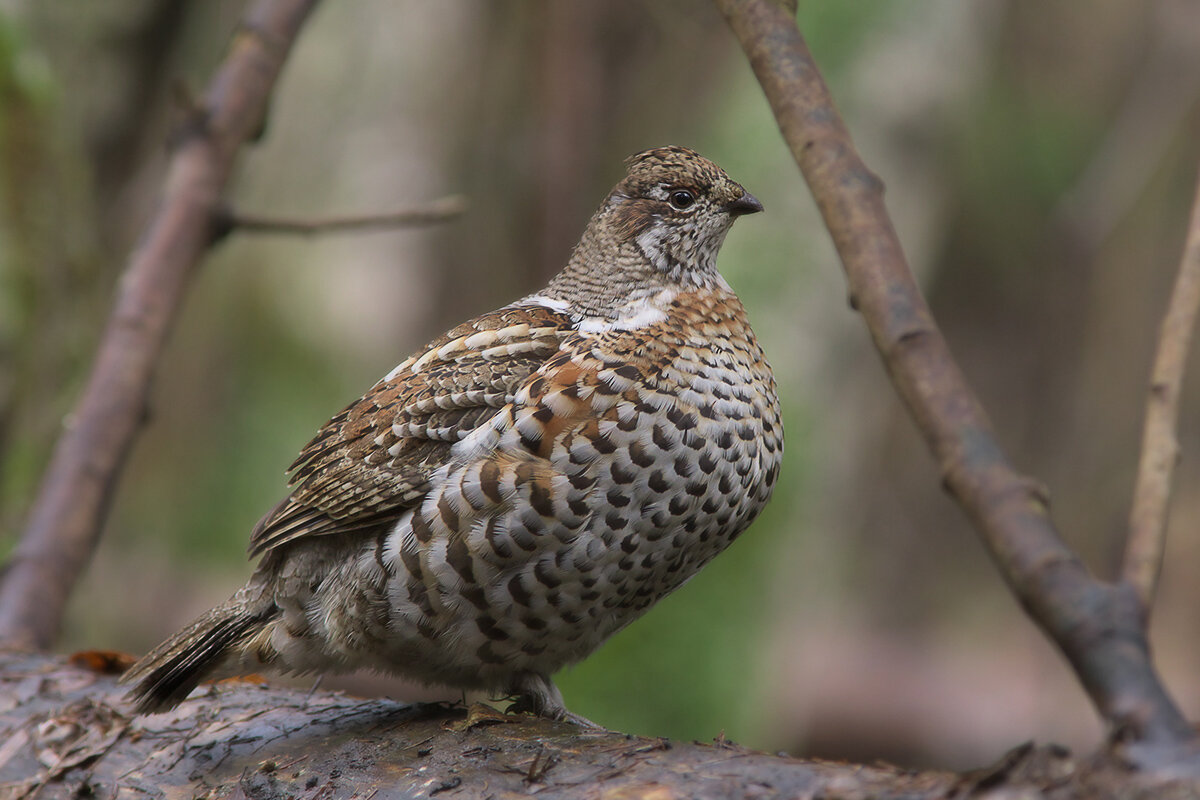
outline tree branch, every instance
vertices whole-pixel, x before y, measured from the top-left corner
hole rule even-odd
[[[715,0],[746,52],[782,132],[813,194],[845,268],[854,307],[861,312],[893,382],[940,466],[945,486],[962,505],[1021,605],[1065,654],[1115,737],[1168,745],[1192,741],[1193,732],[1163,688],[1152,666],[1137,596],[1128,584],[1108,585],[1094,579],[1074,553],[1063,543],[1049,517],[1045,493],[1036,482],[1016,473],[1001,450],[984,411],[953,360],[910,271],[883,202],[883,185],[858,156],[792,16],[769,0]]]
[[[791,758],[752,751],[718,737],[711,745],[580,730],[568,723],[435,706],[413,706],[386,700],[363,701],[328,692],[308,693],[245,683],[209,686],[171,712],[134,718],[113,679],[56,658],[0,651],[0,735],[0,796],[8,800],[68,800],[72,798],[294,798],[338,800],[429,797],[465,800],[535,796],[548,800],[682,798],[712,800],[734,797],[910,798],[1029,796],[1082,797],[1104,800],[1195,796],[1200,780],[1164,780],[1132,773],[1119,765],[1075,758],[1059,747],[1017,747],[996,764],[964,774]]]
[[[1185,248],[1161,329],[1146,407],[1141,454],[1135,486],[1128,541],[1122,568],[1122,577],[1137,590],[1144,614],[1148,617],[1152,607],[1163,556],[1172,479],[1179,452],[1176,430],[1179,413],[1179,401],[1187,359],[1200,303],[1200,180],[1199,176]]]
[[[218,215],[217,225],[222,235],[235,232],[264,234],[296,234],[305,235],[357,231],[368,229],[388,229],[430,224],[447,221],[461,215],[466,209],[466,202],[463,197],[455,195],[438,199],[424,205],[395,211],[375,214],[305,219],[286,218],[252,214],[228,209]]]
[[[48,647],[57,635],[67,597],[94,550],[121,469],[146,412],[150,382],[192,270],[213,238],[213,215],[240,146],[261,129],[269,95],[292,44],[317,0],[259,0],[248,10],[224,60],[210,84],[202,107],[194,111],[174,148],[164,191],[155,215],[123,273],[113,311],[99,347],[87,385],[58,442],[32,508],[27,527],[0,584],[0,640],[24,646]]]

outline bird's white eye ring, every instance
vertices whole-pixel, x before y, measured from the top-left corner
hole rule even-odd
[[[673,208],[680,210],[684,210],[691,206],[695,203],[695,198],[692,192],[686,189],[677,189],[670,192],[668,199]]]

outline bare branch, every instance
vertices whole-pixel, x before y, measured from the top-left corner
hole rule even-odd
[[[1141,453],[1131,513],[1129,535],[1122,568],[1122,578],[1136,588],[1144,611],[1148,618],[1154,598],[1163,555],[1172,479],[1179,452],[1176,430],[1179,413],[1179,401],[1187,359],[1200,303],[1200,181],[1198,177],[1196,196],[1192,208],[1189,229],[1179,269],[1162,325],[1147,402]]]
[[[175,144],[163,194],[154,217],[123,272],[115,304],[84,391],[55,448],[24,533],[0,584],[0,639],[21,646],[48,647],[56,637],[68,595],[93,552],[125,458],[144,419],[151,380],[191,272],[212,240],[214,212],[240,146],[261,130],[267,99],[293,42],[317,0],[259,0],[248,9],[200,107],[193,112]]]
[[[770,0],[715,0],[747,54],[783,134],[811,190],[844,265],[854,305],[861,312],[893,382],[940,466],[946,487],[962,505],[1022,606],[1066,655],[1115,737],[1168,745],[1192,741],[1193,732],[1162,686],[1152,666],[1136,593],[1127,584],[1107,585],[1096,580],[1056,533],[1040,484],[1015,472],[1002,451],[984,411],[952,357],[909,268],[884,205],[882,183],[861,161],[792,17]]]
[[[266,234],[293,234],[308,235],[359,231],[373,229],[390,229],[432,224],[448,221],[461,215],[468,208],[465,198],[456,195],[437,199],[425,205],[383,213],[363,215],[303,219],[266,216],[230,210],[220,213],[217,224],[222,234],[236,232]]]

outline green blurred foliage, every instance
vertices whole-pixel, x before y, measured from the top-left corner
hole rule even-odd
[[[0,15],[0,134],[0,202],[0,366],[0,419],[14,416],[22,379],[17,350],[34,317],[36,285],[28,266],[35,246],[26,231],[25,194],[34,183],[29,173],[40,159],[38,141],[51,92],[45,71],[36,68],[37,57],[15,22]],[[32,490],[37,472],[43,462],[29,442],[16,434],[10,423],[0,428],[4,459],[0,461],[0,509],[9,509]],[[15,537],[0,537],[0,556],[4,556],[15,543]],[[16,523],[10,518],[8,525],[0,524],[0,532]]]
[[[80,370],[89,353],[104,298],[95,294],[98,263],[94,250],[93,220],[87,196],[88,167],[64,128],[64,108],[69,104],[38,41],[20,21],[0,14],[0,553],[12,546],[21,514],[48,457],[48,449],[81,379]]]

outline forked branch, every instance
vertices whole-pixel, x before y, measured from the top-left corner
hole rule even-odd
[[[1200,180],[1199,176],[1183,256],[1162,325],[1150,385],[1143,430],[1142,447],[1131,512],[1129,535],[1122,568],[1123,578],[1136,589],[1146,617],[1152,607],[1164,552],[1169,502],[1174,470],[1179,454],[1177,431],[1180,392],[1200,302]]]
[[[1017,473],[1004,455],[984,411],[952,357],[909,268],[884,205],[882,183],[859,158],[791,14],[771,0],[715,0],[746,52],[784,137],[811,190],[841,258],[856,308],[861,312],[893,382],[940,466],[946,487],[966,511],[1004,577],[1026,611],[1064,653],[1115,737],[1145,744],[1175,745],[1193,740],[1192,730],[1163,688],[1151,662],[1137,593],[1127,584],[1108,585],[1095,579],[1059,536],[1049,517],[1045,493],[1036,482]]]

